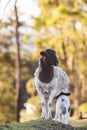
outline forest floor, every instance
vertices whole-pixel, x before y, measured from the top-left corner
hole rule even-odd
[[[54,120],[43,120],[41,119],[29,121],[24,123],[20,123],[6,124],[1,124],[0,126],[0,130],[87,130],[87,117],[84,117],[84,119],[78,119],[78,117],[72,117],[71,119],[70,117],[69,125],[65,125],[61,123],[53,121]]]
[[[86,125],[87,125],[87,114],[83,114],[83,119],[79,119],[78,116],[71,117],[69,121],[69,124],[75,127],[80,127]]]

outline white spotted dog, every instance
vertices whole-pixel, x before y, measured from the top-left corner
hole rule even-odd
[[[70,100],[68,96],[70,95],[70,93],[66,93],[62,92],[58,95],[57,99],[58,97],[56,105],[55,119],[56,121],[59,117],[59,121],[65,124],[68,124],[70,115]]]
[[[39,96],[40,96],[42,105],[42,113],[41,118],[43,118],[47,119],[52,118],[51,108],[53,99],[54,99],[54,97],[58,96],[60,92],[68,92],[69,87],[69,83],[70,83],[69,79],[66,73],[59,67],[57,67],[58,63],[58,60],[56,56],[56,52],[55,51],[51,49],[46,49],[48,50],[42,51],[40,52],[41,58],[40,56],[38,68],[36,70],[34,76],[35,76],[34,79],[34,84]]]

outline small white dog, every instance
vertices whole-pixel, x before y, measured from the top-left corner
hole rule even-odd
[[[55,119],[56,121],[58,117],[59,119],[59,121],[65,124],[68,124],[69,120],[70,112],[70,101],[68,95],[69,97],[70,93],[66,93],[62,92],[58,95],[57,99],[58,97],[56,105]]]

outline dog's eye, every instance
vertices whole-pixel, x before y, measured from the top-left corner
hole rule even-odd
[[[64,99],[61,100],[64,101]]]

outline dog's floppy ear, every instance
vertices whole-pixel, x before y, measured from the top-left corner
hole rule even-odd
[[[41,50],[40,55],[45,56],[45,52],[43,50],[42,52]]]

